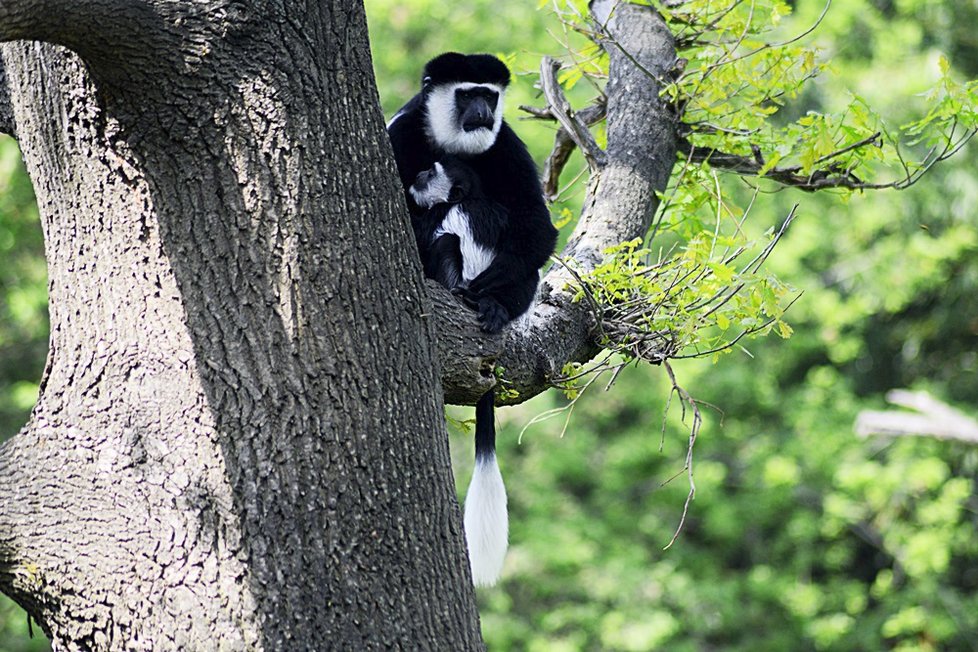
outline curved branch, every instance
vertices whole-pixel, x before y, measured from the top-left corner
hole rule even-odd
[[[6,0],[0,3],[0,41],[27,40],[47,42],[66,46],[72,49],[84,48],[85,44],[103,41],[111,32],[118,39],[123,39],[128,34],[119,32],[120,26],[146,14],[147,5],[142,2],[121,2],[110,0]],[[126,45],[123,40],[117,46]]]
[[[4,0],[0,5],[0,42],[24,40],[44,42],[66,47],[81,56],[95,76],[106,82],[117,80],[126,90],[134,87],[155,89],[169,74],[184,75],[233,37],[249,32],[256,26],[258,12],[248,0],[212,0],[200,2],[174,2],[166,0]]]
[[[64,17],[71,12],[70,0],[6,0],[0,4],[0,41],[25,40],[37,40],[50,41],[52,34],[56,34],[64,24]]]
[[[591,10],[600,27],[602,43],[609,55],[609,80],[607,86],[607,163],[592,175],[578,224],[561,256],[574,262],[576,268],[586,273],[602,261],[607,248],[646,234],[676,160],[677,127],[674,115],[659,96],[660,84],[674,64],[676,56],[673,36],[658,13],[649,7],[622,3],[610,10],[605,2],[594,2]],[[443,370],[443,384],[448,402],[472,404],[494,379],[484,371],[494,365],[502,368],[504,389],[496,401],[501,404],[520,403],[548,388],[568,362],[586,362],[600,350],[595,317],[586,302],[576,303],[568,285],[573,279],[565,267],[555,266],[544,276],[536,304],[505,332],[505,342],[490,355],[472,353],[493,342],[471,330],[472,314],[459,316],[465,309],[436,293],[434,299],[443,361],[467,360],[464,372]]]

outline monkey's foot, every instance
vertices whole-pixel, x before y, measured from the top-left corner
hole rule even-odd
[[[498,302],[494,299],[486,297],[478,299],[478,307],[479,319],[482,324],[483,331],[490,334],[500,332],[509,320],[509,315],[505,308]]]

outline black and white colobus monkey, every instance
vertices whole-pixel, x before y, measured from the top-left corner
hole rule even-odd
[[[431,169],[448,154],[458,157],[478,179],[484,198],[501,206],[506,212],[505,225],[499,230],[489,265],[459,290],[468,304],[476,309],[484,330],[495,333],[529,309],[539,281],[539,271],[554,250],[558,231],[552,226],[534,163],[522,141],[503,120],[503,98],[511,76],[507,67],[493,55],[445,53],[428,62],[423,70],[421,91],[396,113],[387,127],[427,274],[435,277],[432,252],[442,261],[454,256],[465,264],[465,252],[450,239],[442,241],[436,249],[423,242],[423,222],[428,210],[417,203],[409,190],[421,172]],[[476,466],[465,502],[465,529],[474,582],[478,585],[491,585],[499,578],[507,545],[508,525],[505,490],[495,456],[494,394],[491,390],[476,405]]]
[[[479,304],[479,317],[486,331],[495,332],[527,310],[534,296],[541,268],[554,250],[557,235],[544,200],[535,165],[524,144],[503,119],[503,99],[510,77],[508,68],[496,57],[486,54],[468,55],[445,53],[428,62],[424,70],[421,91],[396,113],[387,126],[399,172],[417,234],[418,221],[425,212],[407,192],[419,173],[430,168],[447,154],[456,156],[474,171],[487,198],[502,205],[509,214],[508,225],[499,239],[494,259],[489,268],[469,285],[468,296],[475,304],[480,298],[492,297],[505,308],[506,315]]]

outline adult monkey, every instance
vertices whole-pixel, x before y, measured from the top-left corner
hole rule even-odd
[[[486,198],[503,206],[509,214],[507,224],[497,241],[491,264],[467,285],[451,288],[476,310],[485,332],[499,332],[505,324],[523,314],[532,302],[539,279],[539,271],[553,252],[557,237],[542,192],[536,167],[524,144],[503,119],[503,98],[511,77],[508,68],[496,57],[486,54],[466,55],[450,52],[430,60],[424,68],[421,91],[396,113],[387,127],[417,238],[422,238],[420,225],[426,209],[415,202],[409,191],[419,174],[434,167],[435,163],[447,155],[457,156],[477,175]],[[478,585],[494,585],[500,574],[509,536],[505,489],[495,456],[494,391],[490,390],[476,403],[476,465],[465,502],[465,530],[474,582]],[[419,250],[426,251],[431,248],[419,241]],[[426,268],[438,268],[429,261],[422,261]]]

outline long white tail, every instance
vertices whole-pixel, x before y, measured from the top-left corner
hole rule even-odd
[[[476,586],[489,586],[495,584],[500,577],[508,543],[508,523],[506,491],[495,454],[478,457],[465,500],[464,525],[473,579]]]

